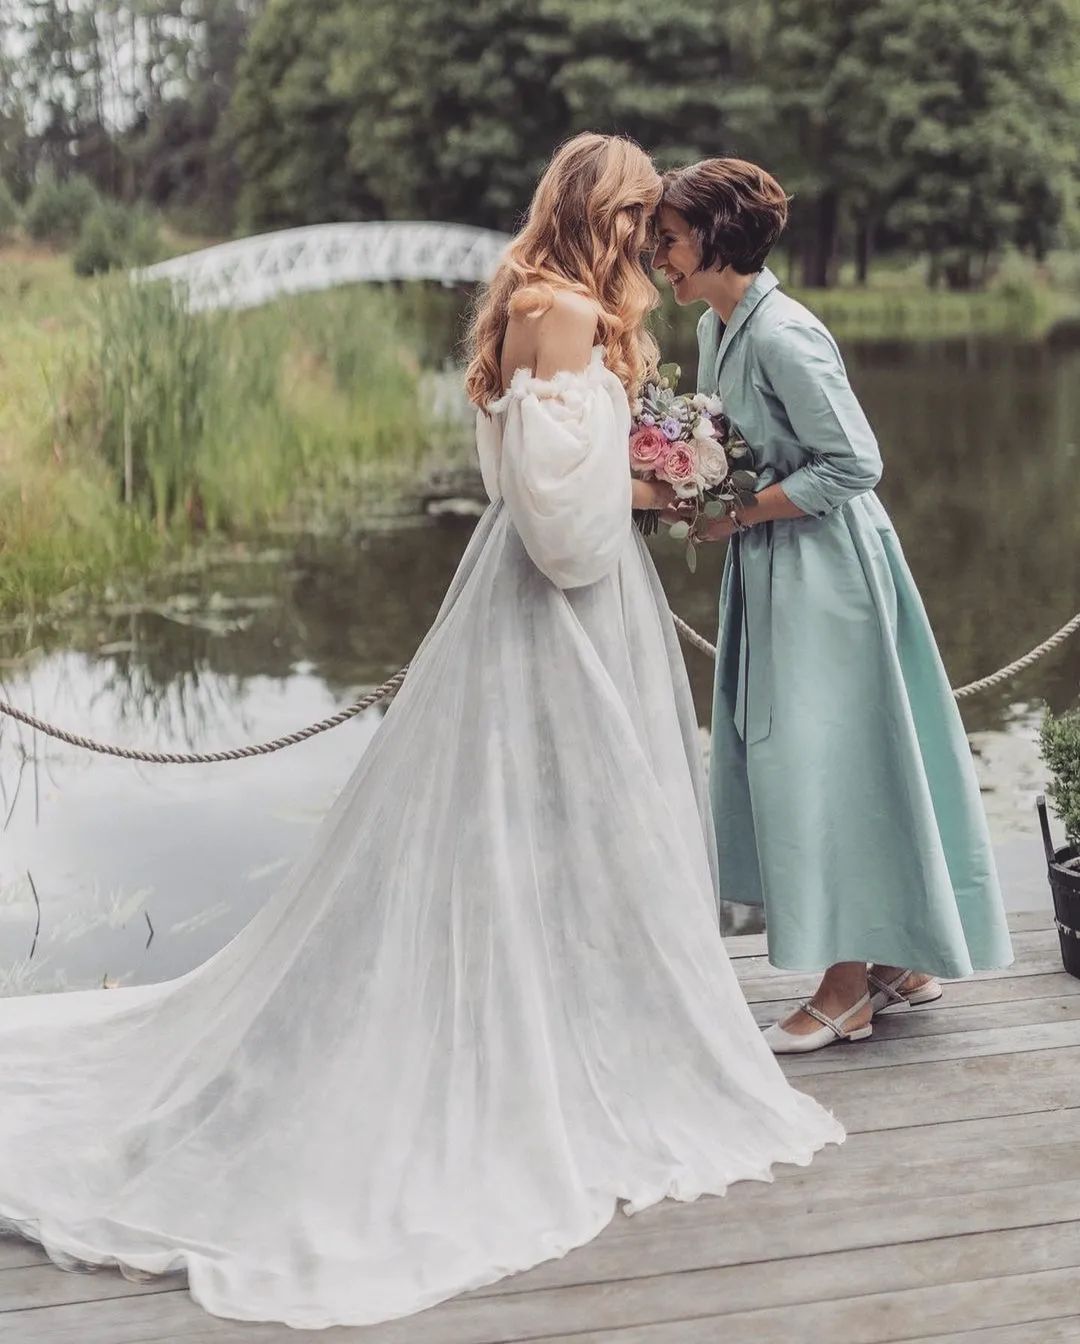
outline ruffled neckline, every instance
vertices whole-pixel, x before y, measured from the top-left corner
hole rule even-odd
[[[500,397],[487,406],[488,413],[504,410],[513,399],[534,396],[541,398],[557,397],[566,393],[602,384],[604,375],[608,373],[605,360],[606,353],[602,345],[594,345],[589,362],[585,369],[579,371],[561,370],[549,379],[538,378],[526,367],[518,368],[513,374],[508,386]]]

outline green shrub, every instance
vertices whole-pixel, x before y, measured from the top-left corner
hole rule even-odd
[[[129,208],[116,202],[102,202],[86,219],[72,258],[73,267],[77,275],[88,276],[126,267],[146,265],[155,260],[161,250],[156,220],[142,207]]]
[[[87,218],[100,205],[100,196],[91,182],[84,177],[76,175],[61,181],[51,178],[44,179],[34,189],[26,205],[24,220],[27,231],[34,240],[66,246],[77,239]]]
[[[72,264],[76,275],[89,276],[104,273],[124,265],[124,239],[121,232],[116,229],[112,207],[101,206],[87,218],[81,231],[77,245],[72,255]]]
[[[1040,744],[1042,757],[1051,774],[1051,781],[1047,788],[1047,793],[1064,825],[1070,845],[1080,848],[1080,710],[1073,710],[1058,716],[1047,710],[1041,727]]]
[[[19,210],[16,202],[6,182],[0,177],[0,243],[8,240],[19,222]]]
[[[135,267],[149,265],[161,259],[164,250],[156,216],[144,206],[139,205],[129,209],[126,213],[128,230],[125,260],[127,265]]]

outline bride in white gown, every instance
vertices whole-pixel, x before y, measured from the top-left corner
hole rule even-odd
[[[627,390],[639,382],[651,349],[640,324],[653,293],[640,259],[660,184],[643,152],[625,140],[582,135],[558,152],[476,323],[469,390],[480,405],[478,448],[491,501],[404,685],[304,857],[252,922],[209,961],[176,980],[137,987],[29,996],[0,1001],[0,1226],[38,1241],[62,1267],[117,1265],[130,1277],[185,1270],[193,1298],[221,1316],[315,1328],[395,1318],[566,1252],[596,1236],[620,1204],[630,1213],[669,1196],[686,1201],[744,1178],[769,1180],[774,1162],[806,1163],[823,1144],[844,1138],[837,1120],[787,1083],[746,1006],[720,939],[698,733],[679,647],[652,561],[630,520]]]

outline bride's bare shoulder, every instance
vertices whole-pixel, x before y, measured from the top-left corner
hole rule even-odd
[[[508,380],[516,369],[526,367],[538,378],[546,379],[563,370],[578,371],[584,369],[590,361],[600,315],[600,306],[588,296],[578,291],[546,284],[537,284],[519,290],[512,298],[502,349],[503,376]]]
[[[571,290],[553,289],[550,307],[539,317],[537,335],[536,376],[542,379],[551,377],[561,370],[579,371],[585,369],[590,361],[600,315],[599,305],[589,297]]]

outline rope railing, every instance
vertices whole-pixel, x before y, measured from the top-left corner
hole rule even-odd
[[[954,697],[959,700],[1005,682],[1036,663],[1066,640],[1080,628],[1080,611],[1071,620],[1028,653],[991,674],[953,690]],[[686,641],[698,650],[715,659],[716,647],[699,634],[676,614],[672,612],[675,626]]]
[[[108,744],[62,729],[0,700],[0,712],[50,737],[90,751],[122,759],[157,764],[210,764],[250,758],[276,752],[340,725],[384,700],[392,699],[403,683],[409,668],[408,663],[390,678],[342,710],[304,728],[267,742],[211,753],[158,753]],[[1025,655],[995,672],[954,690],[956,699],[962,699],[1004,682],[1033,665],[1061,644],[1080,628],[1079,611],[1071,620]],[[715,660],[717,648],[672,611],[675,628],[688,644]]]

